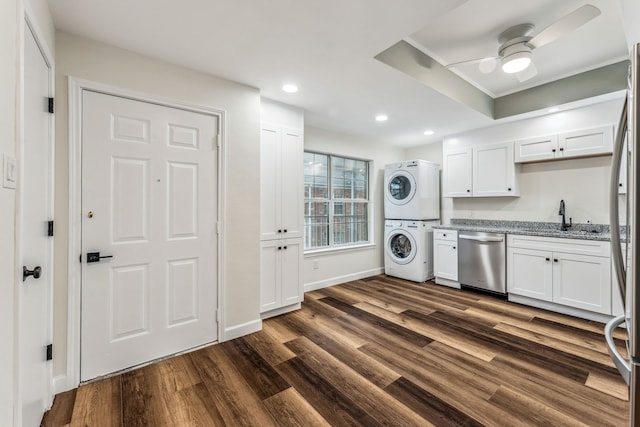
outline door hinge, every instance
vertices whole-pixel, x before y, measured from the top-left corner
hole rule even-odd
[[[219,133],[216,136],[216,147],[219,149],[221,146],[221,137]]]
[[[220,224],[219,220],[216,224],[216,233],[219,234],[220,234]]]
[[[54,221],[52,220],[50,221],[48,221],[47,236],[51,237],[54,236]]]
[[[48,112],[52,114],[54,113],[54,99],[53,97],[49,97],[48,100]]]
[[[52,344],[48,344],[46,347],[46,360],[49,361],[53,359]]]

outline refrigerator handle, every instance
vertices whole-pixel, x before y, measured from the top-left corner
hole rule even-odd
[[[627,384],[629,386],[631,369],[631,363],[624,358],[617,348],[613,339],[613,331],[620,325],[625,322],[625,315],[621,315],[614,318],[606,324],[604,333],[609,353],[617,369]]]
[[[610,200],[609,202],[611,230],[611,246],[613,262],[623,306],[626,300],[626,273],[624,267],[620,236],[618,189],[619,177],[624,146],[624,139],[627,128],[627,120],[628,97],[624,104],[617,130],[616,138],[614,143],[610,181]]]

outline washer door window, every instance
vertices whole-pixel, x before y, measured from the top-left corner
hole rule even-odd
[[[412,261],[415,257],[417,248],[415,240],[412,235],[405,231],[398,230],[391,233],[387,242],[387,251],[396,263],[401,264],[406,264]]]
[[[399,171],[391,176],[388,181],[386,191],[387,196],[391,202],[397,205],[403,205],[411,201],[416,191],[415,181],[412,175],[404,171]]]

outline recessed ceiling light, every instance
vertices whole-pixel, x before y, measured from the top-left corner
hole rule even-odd
[[[383,122],[388,120],[388,116],[383,114],[382,114],[375,116],[375,120],[379,122]]]
[[[282,90],[285,92],[290,93],[296,93],[298,90],[298,86],[293,84],[286,84],[282,86]]]
[[[551,108],[547,111],[550,113],[554,113],[559,111],[559,108],[558,107],[555,107]]]
[[[431,130],[426,130],[425,132],[424,130],[424,135],[428,136],[433,135],[434,135],[435,131]]]

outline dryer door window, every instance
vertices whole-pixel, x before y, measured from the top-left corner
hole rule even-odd
[[[415,183],[412,176],[405,172],[399,172],[391,176],[387,184],[387,196],[394,204],[401,205],[408,203],[413,197],[415,193]]]
[[[411,235],[403,232],[398,232],[391,235],[388,241],[388,251],[394,259],[394,261],[400,264],[407,264],[415,257],[416,247],[415,241]]]

